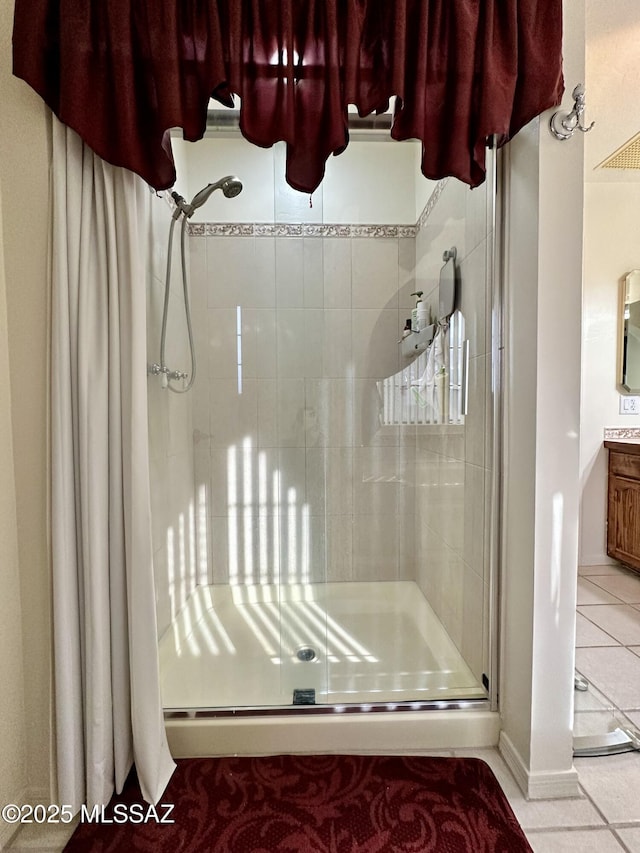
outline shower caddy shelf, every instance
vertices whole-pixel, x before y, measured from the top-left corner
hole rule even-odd
[[[426,350],[433,340],[436,327],[434,323],[417,332],[413,332],[401,340],[401,353],[406,358],[413,358]]]

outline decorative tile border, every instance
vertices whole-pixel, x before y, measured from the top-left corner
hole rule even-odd
[[[446,178],[439,181],[438,182],[427,202],[427,203],[416,224],[416,233],[423,227],[438,201],[450,178]]]
[[[604,440],[640,439],[640,428],[630,428],[620,427],[608,428],[604,427]]]
[[[188,235],[193,236],[203,237],[210,236],[254,236],[255,225],[251,223],[195,223],[189,222],[188,227]]]
[[[393,238],[404,237],[415,238],[418,230],[417,226],[394,225],[323,224],[283,223],[190,223],[188,227],[189,236],[226,236],[285,237],[332,237],[347,238],[358,237]]]
[[[415,225],[380,225],[301,223],[188,223],[188,235],[199,237],[218,236],[231,237],[237,236],[296,237],[327,237],[350,238],[356,237],[377,238],[415,238],[426,222],[438,201],[449,179],[445,178],[437,183],[424,209]]]

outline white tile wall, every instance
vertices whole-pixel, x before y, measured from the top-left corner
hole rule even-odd
[[[351,241],[339,238],[326,238],[322,240],[323,254],[322,262],[324,277],[324,304],[326,309],[351,308],[351,282],[352,260]]]
[[[352,243],[352,308],[357,309],[398,309],[399,266],[398,241],[394,239],[380,238],[353,238]]]
[[[210,553],[209,577],[212,582],[286,578],[319,580],[416,579],[479,678],[487,661],[485,538],[487,483],[486,429],[489,328],[487,321],[487,189],[469,191],[450,180],[419,237],[191,237],[196,327],[204,332],[206,343],[198,342],[201,375],[192,395],[196,477],[206,496],[203,553]],[[410,294],[419,288],[437,315],[437,287],[444,249],[457,245],[461,280],[460,304],[471,343],[470,412],[464,424],[429,427],[381,425],[377,381],[404,367],[397,341],[415,300]],[[293,199],[276,194],[276,221],[321,221],[315,196],[313,212],[291,219]],[[238,385],[237,305],[242,309],[242,387]],[[185,426],[176,420],[176,433]]]
[[[187,597],[195,587],[198,569],[196,546],[196,509],[192,434],[193,418],[190,396],[178,394],[162,389],[159,377],[150,376],[148,380],[148,403],[152,521],[157,615],[159,636],[165,631]],[[151,218],[149,279],[147,283],[147,335],[149,363],[159,362],[160,340],[165,283],[168,237],[171,217],[169,207],[163,199],[153,197]],[[166,352],[166,360],[171,369],[191,370],[185,325],[178,234],[173,243],[171,274],[171,293]],[[190,259],[197,270],[200,259],[197,252]],[[194,317],[203,314],[194,309]]]
[[[444,250],[456,246],[458,267],[457,304],[465,320],[465,336],[470,340],[469,407],[463,426],[446,426],[436,431],[423,432],[418,428],[416,469],[418,477],[415,493],[417,536],[417,578],[430,603],[465,656],[478,679],[486,669],[489,654],[487,622],[485,612],[488,590],[485,574],[487,515],[490,475],[487,435],[490,376],[490,307],[487,303],[488,233],[491,224],[487,185],[470,191],[454,181],[449,181],[426,224],[416,237],[415,288],[424,291],[424,298],[434,313],[438,313],[438,284]]]

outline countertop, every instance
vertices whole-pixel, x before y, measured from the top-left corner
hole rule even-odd
[[[636,439],[619,439],[615,440],[604,440],[604,446],[609,449],[635,455],[640,455],[640,440]]]

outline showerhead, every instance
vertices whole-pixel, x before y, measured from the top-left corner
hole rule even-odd
[[[231,198],[235,197],[241,193],[243,189],[243,184],[236,176],[230,176],[223,181],[222,189],[224,194],[227,198]]]
[[[189,219],[194,211],[205,203],[213,192],[217,189],[221,189],[227,198],[232,198],[238,195],[242,190],[243,186],[240,180],[236,177],[231,175],[223,178],[214,183],[209,184],[195,195],[189,205],[185,205],[185,214]]]
[[[183,213],[186,219],[191,218],[196,209],[204,204],[216,189],[222,189],[226,198],[232,198],[238,195],[242,191],[243,186],[240,180],[235,176],[230,175],[223,178],[214,183],[209,184],[197,193],[193,198],[190,204],[181,196],[176,191],[171,194],[176,204],[176,208],[172,219],[177,220]]]

